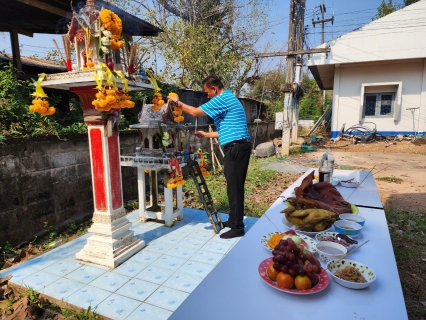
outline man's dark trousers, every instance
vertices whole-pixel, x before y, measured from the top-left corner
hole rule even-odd
[[[229,221],[231,229],[244,230],[244,225],[243,221],[244,215],[244,187],[249,163],[251,152],[251,142],[243,142],[245,143],[234,144],[228,147],[225,147],[224,172],[227,183],[227,192],[230,208]]]

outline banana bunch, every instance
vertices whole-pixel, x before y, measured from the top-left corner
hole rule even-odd
[[[296,226],[297,229],[304,231],[317,232],[322,231],[325,229],[335,221],[336,221],[336,215],[332,212],[327,210],[321,209],[311,209],[297,210],[293,207],[288,207],[282,211],[285,215],[286,219],[291,223]]]

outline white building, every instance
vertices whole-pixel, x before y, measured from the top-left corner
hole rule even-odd
[[[308,60],[308,66],[320,88],[326,90],[333,90],[332,123],[332,137],[336,137],[343,125],[347,128],[353,125],[364,124],[375,127],[367,122],[374,122],[379,133],[387,135],[420,133],[424,134],[426,130],[426,0],[420,1],[319,46],[328,47],[332,50],[327,54],[313,54]]]

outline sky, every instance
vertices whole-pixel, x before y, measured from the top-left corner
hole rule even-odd
[[[358,28],[372,21],[382,0],[306,0],[305,21],[305,25],[309,26],[306,36],[306,44],[311,48],[318,46],[321,42],[321,25],[317,24],[314,29],[312,23],[312,19],[321,19],[321,14],[319,10],[319,5],[323,2],[326,8],[325,20],[334,16],[334,24],[329,22],[325,24],[325,42]],[[265,43],[269,42],[271,45],[267,51],[286,51],[287,47],[290,0],[271,0],[272,3],[268,12],[268,21],[266,25],[269,27],[257,48],[258,52],[265,52]],[[41,58],[45,56],[49,51],[56,50],[52,40],[54,37],[62,50],[62,40],[60,35],[51,35],[35,34],[33,38],[22,35],[19,35],[19,39],[21,48],[21,56],[31,56],[36,55]],[[0,33],[0,52],[11,53],[11,46],[9,33]],[[265,58],[262,63],[264,69],[274,69],[279,65],[283,63],[284,58]],[[393,0],[394,5],[403,4],[403,0]]]

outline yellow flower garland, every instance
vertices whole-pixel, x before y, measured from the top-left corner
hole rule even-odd
[[[122,20],[115,13],[110,10],[106,9],[102,9],[99,16],[102,24],[106,30],[110,31],[112,35],[110,41],[110,45],[111,49],[116,50],[124,46],[124,41],[120,40],[121,35],[122,31]]]
[[[52,106],[49,107],[49,102],[45,99],[47,99],[47,96],[41,86],[41,82],[44,78],[46,74],[42,73],[43,74],[40,74],[39,78],[36,83],[36,89],[34,93],[32,94],[35,98],[36,99],[32,100],[32,105],[29,106],[30,111],[34,112],[39,113],[45,116],[53,115],[56,111],[56,109]]]

